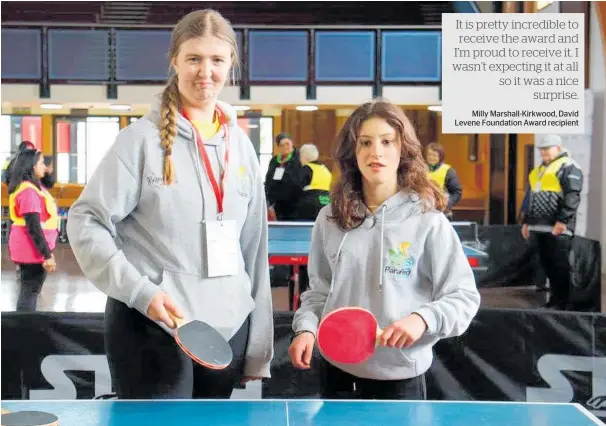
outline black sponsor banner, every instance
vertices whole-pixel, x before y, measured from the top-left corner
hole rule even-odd
[[[11,389],[11,394],[22,384],[7,381],[5,374],[7,368],[11,371],[10,378],[15,377],[14,370],[18,365],[22,370],[23,399],[90,399],[97,395],[112,392],[107,359],[105,355],[103,331],[104,325],[104,315],[99,313],[71,313],[38,312],[34,313],[2,313],[2,398],[9,399],[10,395],[5,395],[5,389]],[[6,362],[6,353],[10,354],[10,361]]]
[[[476,400],[558,402],[579,402],[600,418],[606,418],[606,315],[602,314],[482,308],[464,336],[441,341],[436,345],[433,365],[427,374],[429,399],[444,400]],[[103,314],[57,313],[36,313],[32,314],[2,313],[2,399],[88,399],[112,394],[112,388],[103,342]],[[290,366],[288,347],[293,333],[291,329],[292,313],[275,313],[275,357],[272,367],[272,378],[263,382],[261,398],[318,398],[320,378],[317,368],[319,354],[315,352],[311,370],[299,371]]]
[[[1,375],[2,379],[1,388],[1,397],[3,400],[8,399],[20,399],[24,396],[21,384],[21,376],[24,365],[23,362],[23,355],[26,351],[25,347],[32,347],[26,336],[29,332],[24,328],[25,320],[24,316],[7,313],[2,313],[1,318]]]
[[[501,287],[535,285],[545,285],[546,275],[541,266],[538,251],[522,238],[520,226],[504,225],[478,226],[477,243],[487,255],[486,270],[483,274],[476,274],[476,278],[478,287]],[[575,235],[572,242],[570,259],[571,263],[571,281],[570,302],[574,311],[589,312],[600,312],[601,276],[601,247],[600,242]]]

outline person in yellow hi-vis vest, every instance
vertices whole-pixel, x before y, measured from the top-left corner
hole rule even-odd
[[[529,185],[521,208],[523,237],[528,240],[532,248],[538,250],[541,264],[549,280],[551,296],[546,307],[564,310],[567,308],[570,285],[570,270],[569,255],[575,230],[577,212],[580,202],[583,179],[583,174],[580,167],[563,147],[561,138],[556,135],[547,135],[535,145],[540,151],[542,162],[530,172],[528,180]]]
[[[299,176],[299,184],[303,190],[295,206],[295,221],[315,221],[321,209],[330,203],[330,190],[332,183],[332,173],[325,165],[318,161],[319,155],[318,148],[313,144],[304,144],[299,150],[299,160],[302,167]],[[309,279],[306,266],[301,266],[299,275],[300,285],[299,293],[302,293],[309,288]]]
[[[452,207],[458,203],[462,197],[462,187],[459,181],[458,177],[454,168],[443,161],[445,156],[443,146],[437,143],[430,143],[426,149],[426,160],[428,164],[430,179],[436,183],[448,196],[447,209],[445,213],[447,217],[451,220],[453,219]]]
[[[45,186],[41,183],[41,179],[45,176],[47,167],[41,152],[34,150],[24,150],[16,158],[11,167],[11,173],[8,190],[9,194],[9,210],[12,223],[8,242],[11,261],[19,266],[21,288],[16,309],[18,311],[35,311],[38,297],[48,272],[55,272],[56,264],[53,252],[55,248],[58,235],[58,227],[59,223],[57,207],[54,199]]]
[[[326,166],[318,161],[319,155],[318,148],[312,144],[304,144],[299,151],[300,160],[302,167],[300,181],[303,192],[298,201],[296,207],[296,216],[297,220],[314,221],[322,208],[330,203],[330,190],[332,182],[332,173]]]

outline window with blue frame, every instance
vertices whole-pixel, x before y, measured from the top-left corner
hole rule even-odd
[[[375,68],[375,31],[316,31],[315,36],[315,77],[318,82],[370,82],[374,80]]]
[[[167,30],[118,30],[116,33],[116,77],[118,80],[141,81],[163,81],[168,78],[169,64],[168,53],[171,33]]]
[[[53,80],[70,80],[107,81],[109,77],[109,29],[87,29],[83,30],[69,29],[49,29],[48,34],[49,78]]]
[[[437,31],[383,31],[382,36],[382,73],[381,77],[384,82],[439,82],[441,78],[441,33]]]
[[[257,30],[249,32],[249,80],[254,81],[276,81],[303,82],[307,80],[308,74],[308,33],[304,31],[276,31]]]
[[[1,57],[2,65],[1,73],[3,79],[37,79],[41,78],[41,30],[37,29],[3,28],[1,31],[2,42]]]

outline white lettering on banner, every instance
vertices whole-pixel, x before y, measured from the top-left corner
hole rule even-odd
[[[34,389],[30,390],[30,399],[41,400],[62,400],[77,399],[77,390],[73,381],[67,376],[66,371],[81,371],[94,372],[95,397],[102,395],[106,395],[112,393],[111,378],[108,363],[105,355],[49,355],[44,358],[40,366],[41,372],[46,381],[54,388],[52,389]]]
[[[79,371],[94,372],[94,397],[112,394],[112,382],[108,362],[105,355],[48,355],[42,361],[40,368],[43,377],[54,389],[34,389],[30,390],[29,398],[33,400],[72,400],[77,399],[77,390],[75,384],[65,372]],[[245,389],[234,389],[230,399],[262,399],[262,385],[261,381],[248,382]]]
[[[526,387],[526,402],[571,402],[574,397],[574,391],[572,385],[562,372],[567,371],[592,372],[592,397],[584,404],[591,410],[593,414],[599,417],[606,417],[606,357],[595,357],[547,354],[539,358],[537,365],[537,369],[541,377],[551,388],[537,387]]]

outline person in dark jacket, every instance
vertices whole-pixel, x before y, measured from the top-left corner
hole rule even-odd
[[[448,195],[448,201],[446,215],[451,221],[453,218],[452,208],[462,199],[462,188],[455,170],[452,166],[444,163],[444,159],[445,155],[443,146],[437,143],[430,143],[426,149],[426,160],[429,170],[429,177]]]
[[[567,309],[570,286],[570,267],[569,256],[576,225],[577,211],[580,204],[583,181],[583,173],[580,167],[563,147],[561,138],[557,135],[546,135],[535,145],[540,151],[542,162],[530,172],[528,180],[529,185],[526,192],[521,211],[522,221],[522,236],[529,241],[532,249],[538,250],[541,264],[549,280],[551,297],[545,307],[563,310]]]
[[[296,204],[302,192],[300,183],[301,167],[298,151],[294,147],[291,137],[286,133],[280,133],[276,138],[276,144],[280,153],[271,159],[265,179],[265,188],[267,201],[269,209],[274,211],[278,221],[287,221],[296,219]]]

